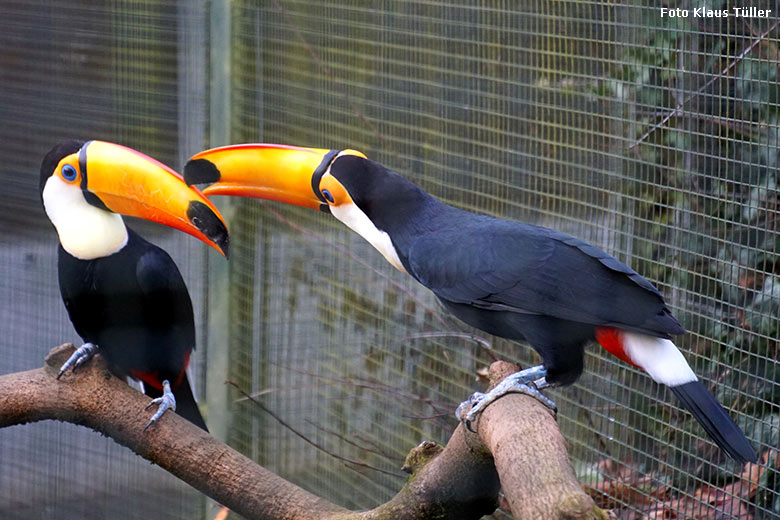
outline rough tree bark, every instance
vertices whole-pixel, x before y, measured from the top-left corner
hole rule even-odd
[[[568,460],[564,441],[550,412],[534,399],[520,394],[509,394],[487,407],[478,423],[477,434],[458,426],[444,449],[427,441],[410,451],[405,467],[412,475],[394,498],[370,511],[351,512],[312,494],[271,473],[175,414],[169,413],[147,431],[142,431],[150,413],[143,408],[150,400],[111,374],[100,356],[83,367],[56,380],[57,370],[73,351],[73,345],[68,344],[52,349],[43,368],[0,376],[0,427],[51,419],[84,425],[110,437],[248,519],[289,520],[375,520],[476,519],[493,511],[497,506],[501,486],[516,519],[601,519],[606,517],[582,490]],[[512,364],[498,362],[491,367],[491,379],[497,380],[517,369]]]

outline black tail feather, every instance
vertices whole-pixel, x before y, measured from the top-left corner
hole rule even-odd
[[[670,388],[719,447],[731,457],[740,463],[751,462],[756,462],[758,458],[756,453],[741,430],[709,391],[698,381],[694,381]]]
[[[195,400],[188,377],[185,378],[173,392],[176,399],[176,413],[180,415],[202,429],[208,432],[206,424],[199,410],[197,402]]]

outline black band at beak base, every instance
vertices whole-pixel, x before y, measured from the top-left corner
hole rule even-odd
[[[327,206],[327,202],[319,190],[319,186],[321,178],[341,150],[331,150],[325,154],[321,162],[314,172],[313,171],[311,182],[312,190],[319,200]]]
[[[88,185],[87,158],[87,148],[94,140],[90,140],[83,144],[78,153],[79,167],[81,177],[80,186],[86,201],[90,204],[100,209],[110,212],[112,212],[98,196],[89,190]]]

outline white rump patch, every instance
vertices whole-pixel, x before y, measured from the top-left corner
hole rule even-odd
[[[647,372],[654,381],[669,386],[677,386],[698,380],[682,354],[671,340],[628,331],[622,331],[622,347],[627,356],[637,365]]]

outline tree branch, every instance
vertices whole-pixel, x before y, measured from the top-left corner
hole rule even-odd
[[[404,467],[412,475],[394,499],[370,511],[351,512],[312,494],[273,474],[177,415],[169,413],[147,431],[142,432],[149,415],[143,408],[150,400],[109,372],[103,359],[99,355],[85,366],[56,380],[57,370],[73,351],[73,345],[67,344],[52,349],[43,368],[0,376],[0,427],[51,419],[83,425],[106,435],[168,471],[207,495],[249,519],[292,519],[365,520],[477,519],[496,509],[500,483],[516,518],[606,518],[581,488],[568,461],[564,442],[550,412],[534,399],[520,394],[511,394],[496,401],[483,412],[476,435],[458,427],[444,449],[427,441],[411,451]],[[491,366],[492,380],[498,380],[517,368],[498,361]]]

